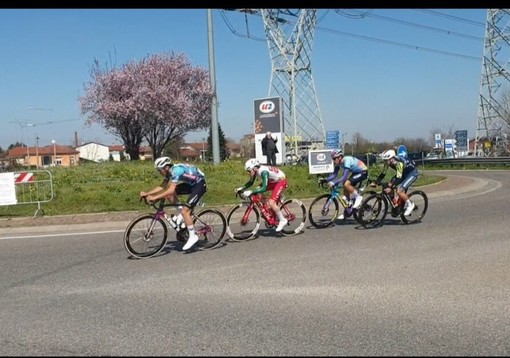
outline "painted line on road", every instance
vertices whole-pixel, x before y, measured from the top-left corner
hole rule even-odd
[[[0,237],[0,240],[23,239],[34,239],[38,238],[57,237],[69,236],[82,235],[92,235],[99,234],[118,233],[123,232],[126,230],[110,230],[106,231],[85,232],[63,233],[48,234],[40,235],[30,235],[18,236]]]

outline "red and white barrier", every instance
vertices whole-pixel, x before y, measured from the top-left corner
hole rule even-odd
[[[15,173],[14,176],[15,184],[25,183],[34,182],[34,178],[33,173],[27,172],[23,172],[21,173]]]

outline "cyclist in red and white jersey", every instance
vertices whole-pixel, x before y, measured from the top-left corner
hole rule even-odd
[[[242,196],[247,197],[254,194],[263,193],[267,191],[272,191],[268,203],[278,217],[279,221],[276,231],[277,232],[281,231],[288,222],[283,215],[277,204],[279,199],[288,185],[287,179],[284,172],[280,169],[274,166],[261,165],[257,159],[252,158],[245,162],[245,170],[250,174],[250,180],[241,187],[235,189],[236,193],[243,191]],[[262,178],[262,184],[253,190],[245,190],[253,185],[257,177]]]

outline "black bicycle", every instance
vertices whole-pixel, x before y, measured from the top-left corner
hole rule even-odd
[[[175,224],[165,212],[165,207],[176,207],[180,206],[191,207],[185,203],[165,203],[164,199],[153,202],[149,202],[144,198],[146,204],[150,205],[156,209],[156,213],[146,213],[139,216],[132,220],[128,225],[124,234],[124,246],[128,253],[133,257],[140,259],[152,257],[161,252],[169,240],[169,227],[176,231],[176,239],[181,242],[185,243],[190,235],[187,228]],[[210,208],[205,208],[196,213],[192,208],[191,215],[193,220],[195,232],[199,238],[199,240],[194,247],[203,250],[213,249],[221,245],[225,236],[227,225],[226,219],[222,212],[216,209]]]
[[[324,189],[328,189],[330,192],[319,195],[312,201],[308,209],[308,217],[311,224],[316,228],[326,228],[333,224],[340,212],[343,212],[345,218],[352,216],[358,221],[358,213],[359,209],[352,208],[352,200],[346,201],[342,198],[343,194],[341,188],[332,189],[328,186],[327,182],[319,179],[318,183],[316,183]],[[355,186],[358,191],[361,195],[369,193],[376,193],[373,191],[365,191],[370,182],[367,178]]]
[[[381,183],[381,191],[377,193],[372,193],[364,199],[357,212],[358,222],[365,228],[374,228],[382,226],[389,211],[393,218],[400,217],[405,224],[409,224],[419,222],[425,216],[428,206],[428,198],[425,192],[418,190],[409,190],[408,198],[414,203],[414,208],[409,216],[404,216],[405,208],[405,203],[396,195],[394,187],[388,194],[384,189],[387,187],[387,183]]]

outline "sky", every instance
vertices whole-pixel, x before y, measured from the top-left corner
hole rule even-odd
[[[209,54],[213,52],[218,104],[218,121],[226,137],[237,141],[246,134],[253,133],[254,100],[268,97],[271,74],[271,62],[261,16],[212,9],[214,49],[208,47],[207,9],[0,9],[0,124],[0,145],[4,150],[17,141],[33,146],[45,146],[54,142],[64,145],[74,145],[76,135],[79,144],[95,141],[106,145],[121,144],[120,140],[98,125],[86,126],[77,99],[84,94],[84,87],[91,79],[89,70],[96,59],[103,66],[120,66],[131,61],[138,61],[152,54],[185,53],[192,64],[209,69]],[[486,15],[485,9],[319,9],[311,57],[313,82],[325,131],[340,130],[348,143],[355,132],[374,142],[392,141],[398,138],[423,138],[433,143],[434,130],[467,130],[470,138],[474,137],[477,121]],[[198,142],[208,135],[207,130],[188,134],[185,140]]]

